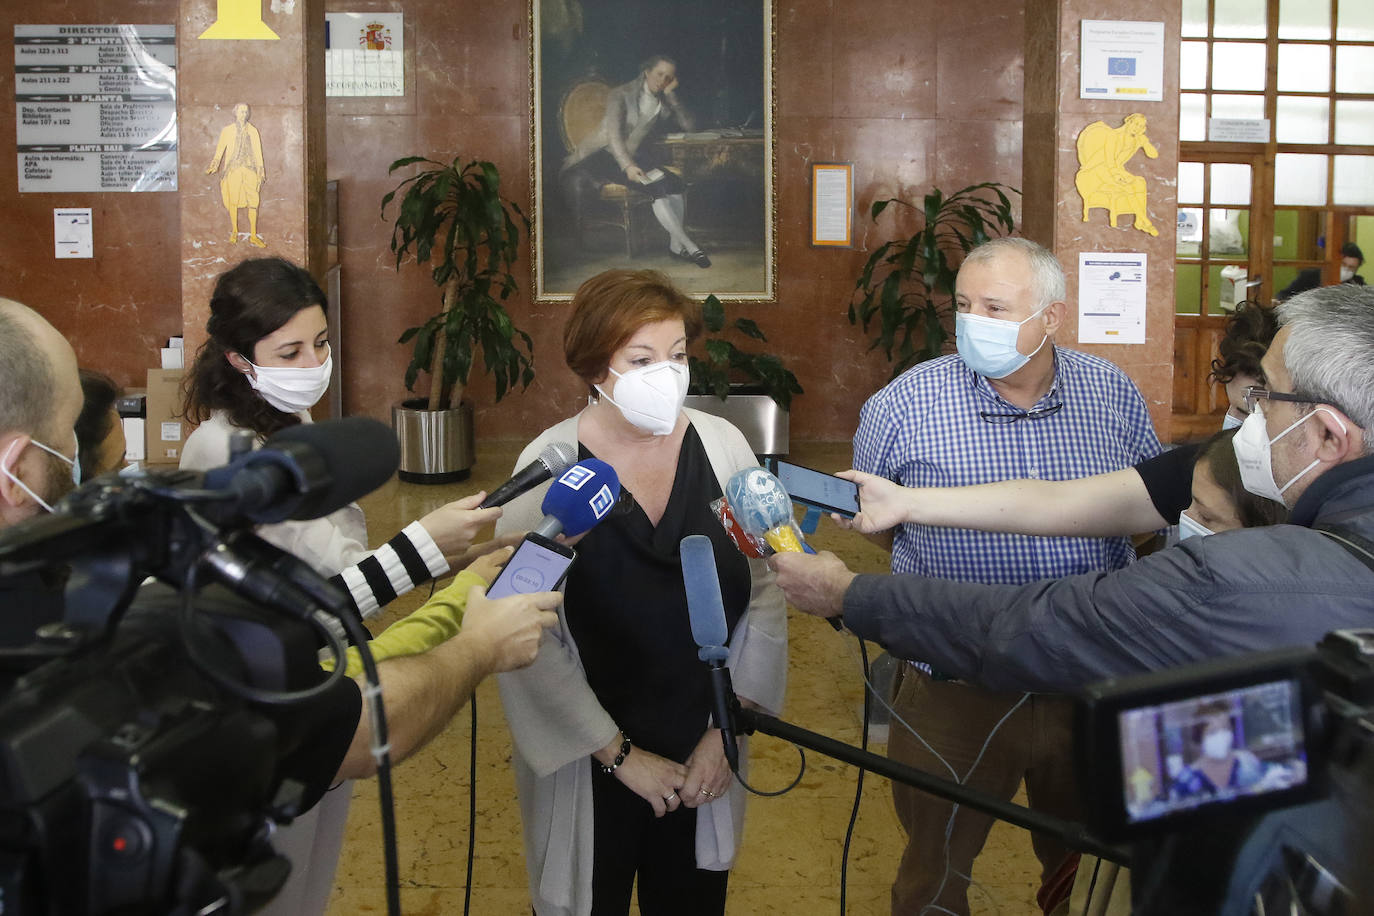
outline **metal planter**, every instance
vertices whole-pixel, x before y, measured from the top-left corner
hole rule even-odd
[[[427,410],[425,399],[410,399],[392,406],[392,421],[399,442],[401,455],[398,476],[402,481],[425,484],[451,483],[467,479],[475,460],[475,447],[473,409],[466,401],[455,409]]]

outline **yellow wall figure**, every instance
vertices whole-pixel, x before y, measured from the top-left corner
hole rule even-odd
[[[1146,118],[1137,112],[1127,116],[1121,126],[1114,128],[1100,120],[1087,125],[1078,135],[1076,146],[1080,167],[1075,177],[1075,185],[1083,201],[1083,221],[1088,222],[1090,209],[1099,207],[1108,209],[1111,227],[1118,228],[1118,217],[1123,214],[1133,214],[1135,228],[1154,236],[1160,234],[1147,216],[1147,193],[1145,179],[1128,171],[1124,166],[1141,149],[1152,160],[1160,155],[1146,135]]]
[[[234,105],[234,122],[224,127],[220,132],[214,156],[206,170],[206,174],[222,171],[220,183],[222,202],[228,212],[231,230],[229,241],[233,245],[239,241],[238,212],[240,208],[247,208],[249,220],[249,244],[262,249],[266,244],[259,234],[257,226],[260,188],[266,179],[261,139],[257,128],[249,123],[250,109],[244,102]]]

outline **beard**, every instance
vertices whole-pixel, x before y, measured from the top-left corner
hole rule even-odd
[[[42,497],[49,505],[53,505],[76,487],[72,479],[72,468],[68,463],[44,451],[46,462],[45,472],[46,484]]]

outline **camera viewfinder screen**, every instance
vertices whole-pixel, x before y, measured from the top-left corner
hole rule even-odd
[[[1125,809],[1128,823],[1139,823],[1204,806],[1291,788],[1307,783],[1308,775],[1300,686],[1297,681],[1279,680],[1215,694],[1122,711],[1118,717]]]

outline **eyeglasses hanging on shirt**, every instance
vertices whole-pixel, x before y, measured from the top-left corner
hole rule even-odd
[[[992,424],[1011,424],[1023,419],[1030,420],[1038,420],[1052,415],[1064,407],[1064,403],[1060,397],[1057,389],[1050,392],[1051,403],[1034,407],[1028,410],[992,411],[980,411],[979,416],[982,421]]]

